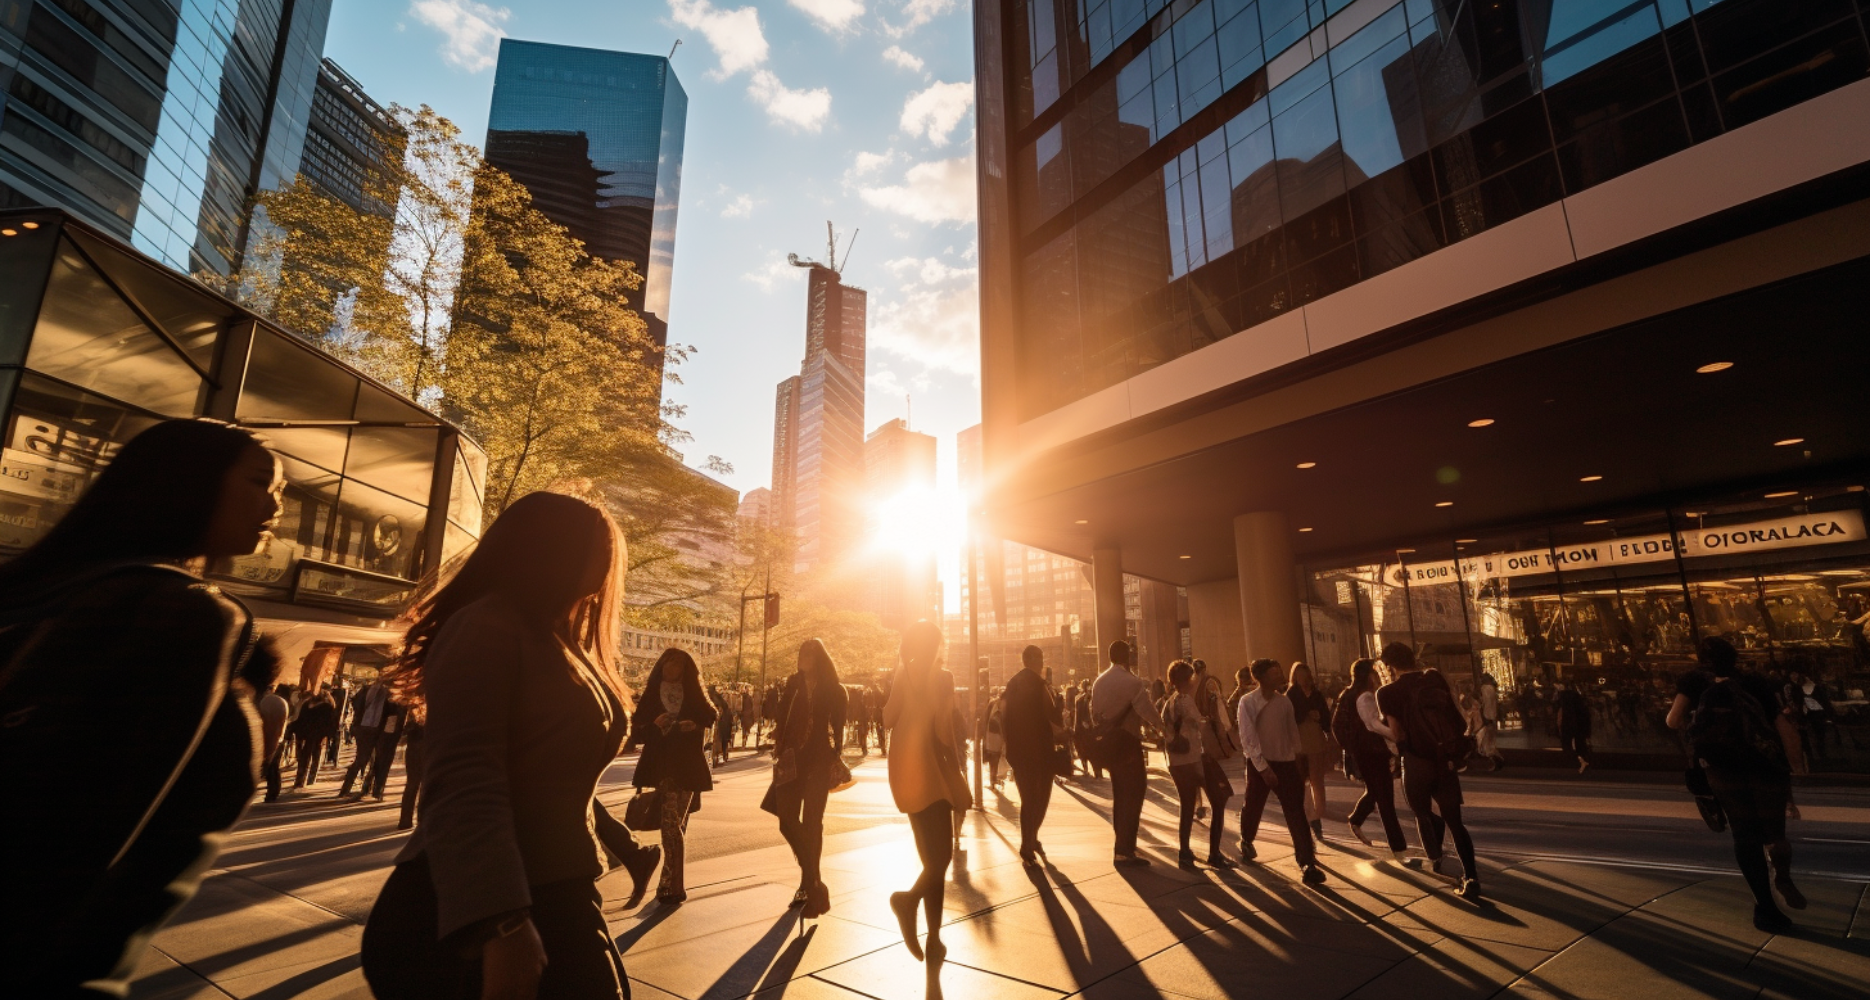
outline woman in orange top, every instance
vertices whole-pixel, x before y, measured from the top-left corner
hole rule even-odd
[[[925,911],[928,928],[926,951],[930,962],[941,963],[946,950],[939,936],[947,870],[954,854],[951,838],[953,817],[972,803],[958,763],[952,724],[955,685],[952,675],[938,664],[943,637],[935,625],[923,619],[908,627],[902,639],[901,662],[883,712],[883,725],[893,732],[887,773],[896,807],[908,816],[923,869],[911,890],[892,894],[890,904],[897,917],[909,952],[920,961],[925,957],[917,938],[916,913],[918,902]]]

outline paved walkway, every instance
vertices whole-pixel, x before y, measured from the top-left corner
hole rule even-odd
[[[1774,937],[1752,929],[1749,897],[1737,876],[1548,860],[1489,864],[1482,838],[1484,902],[1469,905],[1442,880],[1334,839],[1320,857],[1331,879],[1319,890],[1299,886],[1289,852],[1263,827],[1259,863],[1230,874],[1173,867],[1173,823],[1156,797],[1144,827],[1154,867],[1116,871],[1110,867],[1106,801],[1077,785],[1057,790],[1046,828],[1047,868],[1031,875],[1018,864],[1016,808],[990,791],[990,812],[970,814],[948,892],[943,936],[950,954],[936,979],[906,954],[885,901],[890,891],[908,887],[918,866],[906,827],[889,807],[883,768],[874,763],[858,769],[859,785],[833,797],[831,811],[856,829],[827,839],[824,876],[834,895],[830,915],[803,925],[786,907],[798,874],[783,847],[690,862],[690,902],[672,910],[652,903],[624,912],[627,878],[613,874],[602,883],[638,1000],[760,997],[799,1000],[905,1000],[946,995],[957,1000],[1182,1000],[1186,998],[1571,998],[1863,998],[1870,979],[1870,900],[1862,881],[1802,878],[1810,903],[1794,933]],[[378,859],[322,893],[321,904],[286,894],[278,876],[218,875],[158,941],[134,996],[151,1000],[369,996],[355,961],[360,918],[385,874]],[[391,839],[331,848],[379,859],[401,842]]]

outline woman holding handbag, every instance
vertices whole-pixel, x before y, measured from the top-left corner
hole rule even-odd
[[[398,697],[426,708],[423,774],[417,825],[371,911],[361,945],[363,971],[378,1000],[464,1000],[542,996],[572,1000],[613,1000],[630,995],[621,958],[608,932],[596,883],[607,867],[593,831],[591,805],[597,783],[620,749],[630,702],[614,666],[624,561],[623,543],[608,515],[581,499],[546,492],[520,497],[495,521],[452,579],[417,605],[402,651],[386,674]]]
[[[1300,742],[1299,753],[1299,770],[1305,785],[1305,811],[1314,836],[1322,839],[1322,820],[1327,810],[1327,792],[1326,779],[1331,763],[1326,731],[1332,716],[1326,695],[1316,685],[1311,668],[1301,661],[1292,666],[1288,693],[1298,725]]]
[[[706,732],[717,720],[717,711],[701,688],[698,667],[690,654],[680,648],[668,648],[660,655],[631,724],[643,737],[643,749],[632,780],[637,789],[653,789],[659,811],[663,864],[656,900],[667,906],[679,905],[687,899],[684,885],[686,821],[700,793],[712,790],[712,777],[705,744]]]
[[[821,639],[811,638],[800,646],[797,671],[787,682],[780,704],[772,785],[760,807],[779,817],[779,826],[801,869],[801,880],[790,906],[803,908],[805,918],[821,917],[829,908],[829,890],[822,880],[819,864],[823,845],[823,819],[829,792],[850,781],[850,772],[841,759],[842,736],[849,696],[842,686],[832,658]]]
[[[911,890],[892,894],[890,901],[911,956],[924,961],[925,949],[918,941],[916,918],[918,907],[925,912],[928,931],[926,953],[929,962],[940,963],[947,952],[939,937],[947,871],[953,855],[952,818],[972,804],[961,770],[953,728],[955,689],[953,676],[940,666],[942,632],[928,620],[919,620],[904,631],[900,663],[883,714],[884,725],[891,731],[892,751],[889,757],[888,776],[894,803],[909,819],[923,869]]]

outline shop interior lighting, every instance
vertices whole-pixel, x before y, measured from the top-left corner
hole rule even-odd
[[[1475,544],[1479,540],[1470,538],[1464,539],[1457,539],[1455,544]]]
[[[1085,525],[1089,524],[1088,519],[1080,519],[1075,521],[1075,524],[1080,525]]]
[[[1601,481],[1604,477],[1602,475],[1594,474],[1581,477],[1579,481],[1585,483]]]
[[[1770,499],[1777,499],[1791,497],[1798,495],[1796,491],[1779,491],[1765,494],[1765,498]]]
[[[1302,527],[1297,530],[1301,533],[1309,533],[1315,530],[1311,527]]]
[[[1470,421],[1466,424],[1470,428],[1484,428],[1493,425],[1495,422],[1494,418],[1482,418]]]
[[[1806,440],[1801,437],[1796,437],[1779,440],[1773,443],[1777,447],[1784,447],[1797,445],[1802,443]]]
[[[1584,524],[1588,526],[1594,526],[1603,525],[1609,523],[1609,519],[1594,519],[1585,521]]]
[[[1719,361],[1702,365],[1697,368],[1696,372],[1702,374],[1710,374],[1724,371],[1733,367],[1733,363],[1726,361]]]
[[[1178,557],[1182,560],[1188,560],[1192,559],[1192,555],[1184,554]]]
[[[1297,464],[1296,468],[1303,470],[1315,468],[1317,464],[1315,461],[1305,461]]]
[[[1417,551],[1413,548],[1400,548],[1395,551],[1399,554],[1412,554]]]
[[[1453,506],[1453,501],[1440,501],[1434,505],[1439,508],[1444,508]]]

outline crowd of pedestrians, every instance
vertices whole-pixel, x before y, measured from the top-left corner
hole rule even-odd
[[[377,997],[628,997],[628,980],[595,881],[615,865],[629,871],[636,907],[654,876],[661,906],[685,902],[686,831],[732,741],[773,750],[765,801],[800,869],[792,904],[813,919],[832,907],[822,863],[827,798],[852,782],[844,751],[883,751],[893,803],[906,817],[921,866],[912,885],[888,898],[910,953],[934,965],[943,961],[942,906],[962,813],[974,805],[962,768],[972,742],[1002,795],[1004,763],[1018,795],[1021,863],[1044,865],[1043,823],[1056,782],[1108,777],[1114,866],[1150,866],[1138,842],[1152,746],[1163,754],[1177,801],[1178,864],[1195,867],[1194,828],[1207,823],[1206,865],[1225,870],[1253,860],[1266,803],[1276,797],[1303,884],[1327,881],[1316,855],[1327,830],[1326,774],[1337,767],[1363,785],[1345,828],[1350,839],[1374,847],[1363,825],[1376,812],[1393,858],[1427,865],[1470,901],[1481,898],[1475,843],[1463,820],[1462,773],[1477,762],[1497,765],[1498,689],[1486,676],[1470,696],[1398,642],[1349,665],[1350,683],[1333,701],[1307,664],[1256,658],[1226,686],[1201,660],[1177,660],[1157,679],[1138,676],[1128,642],[1114,641],[1095,681],[1054,686],[1039,647],[1025,648],[1019,671],[987,698],[977,729],[943,663],[943,635],[926,620],[908,627],[887,686],[846,685],[824,642],[804,642],[793,673],[773,685],[707,685],[687,651],[666,649],[638,692],[627,689],[617,667],[625,543],[603,509],[573,496],[534,492],[511,504],[454,572],[415,604],[403,643],[375,681],[358,689],[331,675],[332,650],[308,653],[297,684],[280,684],[281,659],[240,602],[202,580],[207,562],[254,552],[281,510],[279,462],[249,433],[209,419],[161,422],[129,442],[57,527],[0,572],[0,792],[12,812],[0,828],[0,996],[120,996],[149,938],[193,893],[225,834],[258,790],[278,800],[290,760],[298,791],[313,785],[346,739],[356,748],[338,794],[382,800],[399,745],[408,749],[401,827],[414,825],[363,931],[362,966]],[[1793,880],[1785,826],[1798,754],[1823,753],[1824,689],[1798,673],[1771,679],[1741,671],[1733,645],[1710,637],[1678,687],[1666,724],[1683,732],[1694,762],[1687,779],[1711,827],[1730,831],[1761,929],[1783,931],[1806,902]],[[605,771],[628,745],[641,746],[632,779],[638,791],[621,822],[594,797]],[[1579,691],[1560,690],[1556,702],[1565,752],[1591,767],[1589,704]],[[1244,770],[1235,860],[1224,837],[1236,765]],[[1398,778],[1414,818],[1421,858],[1412,858],[1394,800]]]

